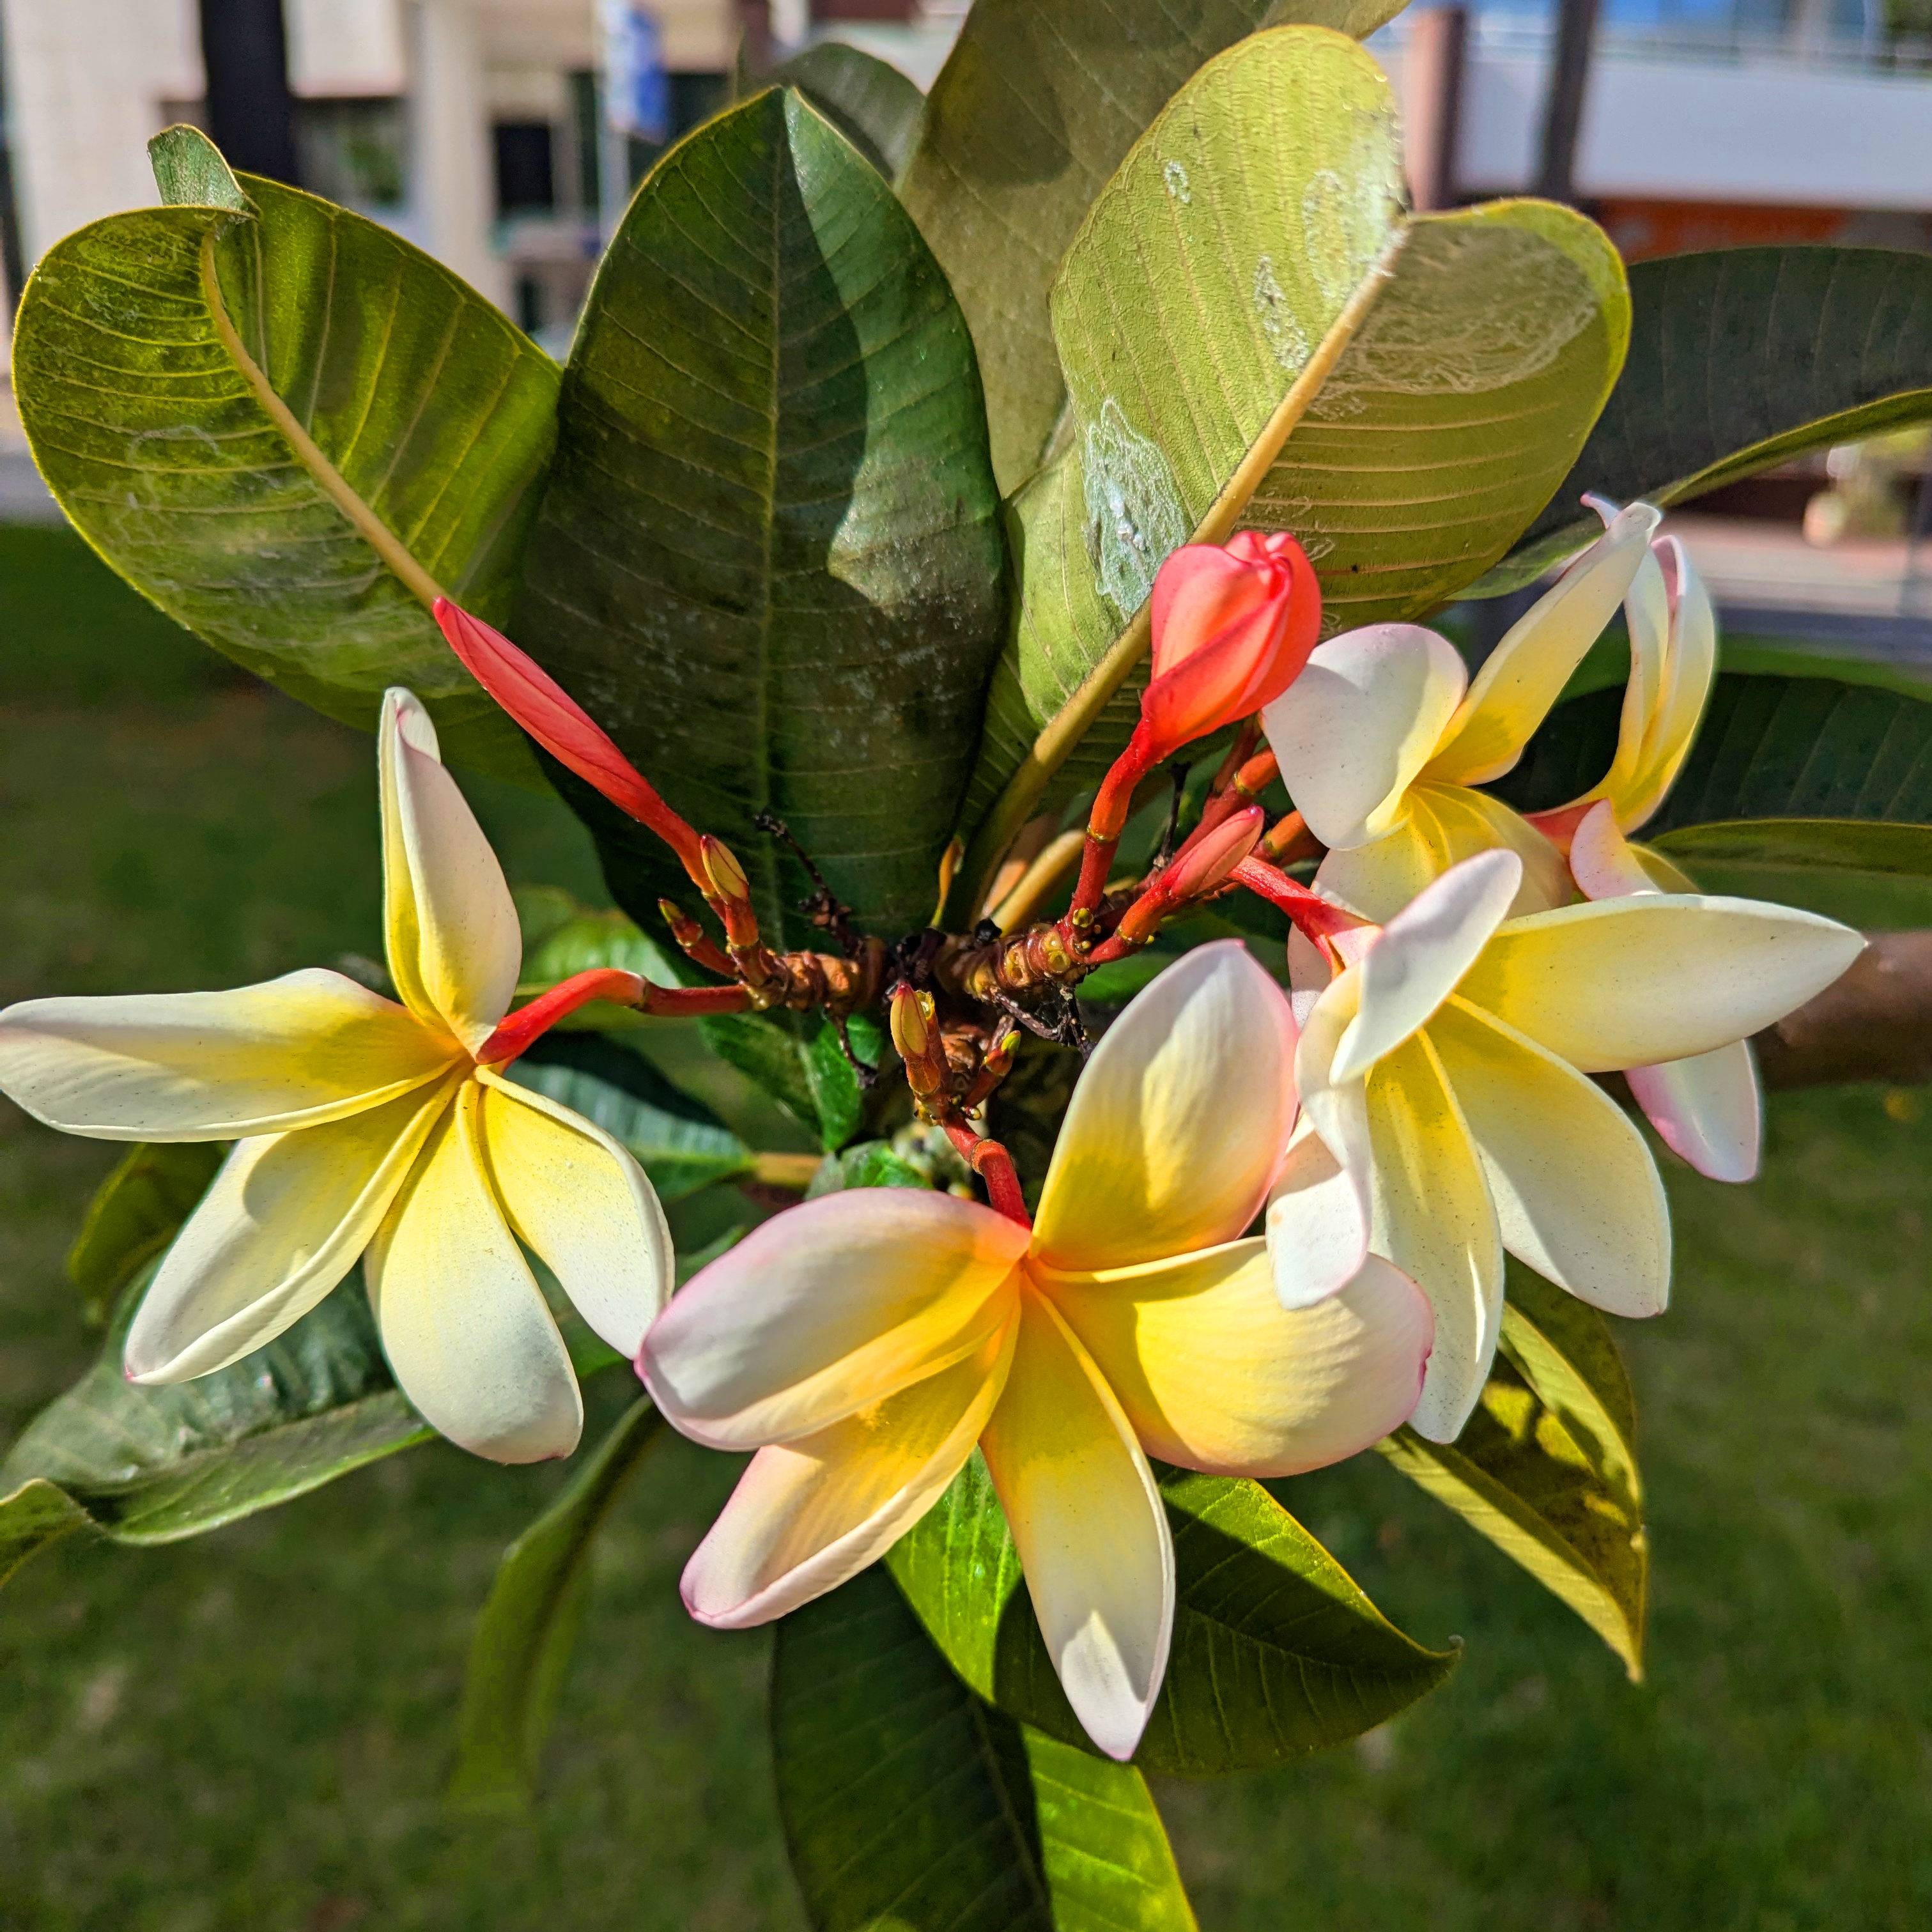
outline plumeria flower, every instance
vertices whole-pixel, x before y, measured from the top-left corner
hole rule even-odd
[[[1617,514],[1604,534],[1505,635],[1472,681],[1454,645],[1415,625],[1379,624],[1344,633],[1313,650],[1300,676],[1262,711],[1264,727],[1291,796],[1310,831],[1330,849],[1316,877],[1318,890],[1369,920],[1388,920],[1452,864],[1486,849],[1511,849],[1522,862],[1517,913],[1562,904],[1573,896],[1560,854],[1547,838],[1502,802],[1473,788],[1510,771],[1645,564],[1659,512],[1639,502]]]
[[[1268,1216],[1276,1285],[1286,1307],[1310,1307],[1349,1280],[1369,1252],[1384,1256],[1422,1287],[1434,1307],[1436,1346],[1412,1426],[1432,1440],[1454,1440],[1478,1400],[1497,1346],[1506,1250],[1588,1303],[1627,1318],[1657,1314],[1668,1298],[1671,1246],[1666,1203],[1654,1164],[1639,1130],[1588,1074],[1683,1060],[1744,1039],[1835,980],[1864,945],[1856,932],[1808,913],[1742,899],[1646,893],[1510,917],[1522,869],[1515,852],[1497,849],[1458,862],[1381,928],[1365,928],[1334,942],[1342,969],[1312,1000],[1302,1027],[1295,1070],[1304,1112]],[[1291,955],[1298,982],[1309,980],[1312,947]]]
[[[270,1342],[317,1304],[361,1258],[386,1353],[404,1394],[433,1426],[467,1449],[506,1463],[568,1455],[581,1432],[581,1401],[566,1348],[520,1242],[550,1266],[591,1328],[614,1347],[632,1353],[670,1290],[673,1251],[661,1208],[635,1160],[607,1133],[497,1070],[532,1035],[529,1022],[503,1022],[521,964],[518,919],[496,860],[439,754],[428,714],[408,692],[392,688],[382,705],[380,752],[388,957],[400,1005],[332,971],[313,968],[232,992],[32,1000],[0,1012],[0,1088],[39,1119],[70,1133],[107,1140],[238,1142],[162,1263],[128,1330],[125,1372],[139,1384],[176,1383],[220,1370]],[[546,1016],[550,996],[524,1012]]]
[[[728,1629],[764,1623],[836,1586],[880,1555],[930,1508],[979,1444],[1010,1523],[1042,1632],[1072,1707],[1098,1746],[1121,1759],[1134,1750],[1162,1678],[1174,1608],[1174,1560],[1168,1525],[1148,1458],[1228,1474],[1282,1474],[1328,1464],[1368,1446],[1402,1421],[1414,1403],[1431,1334],[1427,1304],[1393,1268],[1372,1261],[1331,1300],[1289,1313],[1276,1300],[1264,1240],[1240,1238],[1262,1207],[1292,1123],[1294,1024],[1286,998],[1237,941],[1190,952],[1132,1002],[1088,1062],[1059,1136],[1034,1226],[938,1192],[858,1190],[810,1202],[766,1223],[693,1280],[650,1330],[639,1369],[661,1408],[684,1433],[716,1448],[758,1452],[682,1577],[684,1601],[700,1622]]]

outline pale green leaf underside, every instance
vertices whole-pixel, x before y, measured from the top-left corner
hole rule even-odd
[[[1601,231],[1567,209],[1522,201],[1408,220],[1402,214],[1398,136],[1389,85],[1372,58],[1342,36],[1303,28],[1256,36],[1209,64],[1139,141],[1076,239],[1052,300],[1054,328],[1072,402],[1060,454],[1010,508],[1021,592],[1013,632],[996,675],[964,823],[976,824],[1044,724],[1066,703],[1144,599],[1161,560],[1198,526],[1349,298],[1394,236],[1406,236],[1391,280],[1237,520],[1243,526],[1292,531],[1313,560],[1324,590],[1324,632],[1419,615],[1453,595],[1501,555],[1569,466],[1617,370],[1628,328],[1622,269]],[[1130,682],[1061,771],[1053,796],[1094,781],[1131,729],[1136,695]]]
[[[883,1570],[874,1568],[777,1625],[770,1692],[775,1769],[786,1839],[809,1922],[817,1932],[1196,1932],[1157,1810],[1139,1772],[1044,1736],[981,1702],[939,1657]]]
[[[1261,26],[1301,21],[1365,35],[1400,10],[1396,0],[978,0],[928,98],[924,130],[902,186],[906,202],[958,293],[971,328],[988,394],[995,465],[1003,490],[1014,490],[1037,466],[1062,408],[1065,393],[1048,317],[1048,297],[1063,255],[1090,206],[1132,145],[1192,73],[1223,49]]]
[[[1174,1540],[1178,1599],[1168,1673],[1135,1761],[1150,1771],[1202,1777],[1280,1764],[1360,1734],[1438,1686],[1454,1666],[1455,1654],[1426,1651],[1390,1624],[1318,1542],[1257,1484],[1170,1471],[1161,1478]],[[890,1553],[887,1563],[934,1642],[970,1685],[1010,1714],[1072,1744],[1084,1742],[1039,1635],[1013,1543],[982,1460],[976,1453],[940,1502]]]
[[[254,216],[224,206],[178,206],[115,215],[70,236],[42,258],[22,304],[15,340],[16,393],[35,458],[62,507],[106,560],[159,607],[236,661],[327,714],[372,728],[384,687],[405,683],[428,702],[452,758],[534,783],[524,741],[454,662],[422,601],[383,561],[224,347],[203,268],[209,249],[221,305],[242,345],[306,438],[429,580],[483,615],[502,621],[553,434],[556,369],[493,307],[431,259],[380,225],[288,188],[244,177]],[[173,182],[207,189],[220,159],[198,136]]]
[[[457,1762],[448,1788],[452,1801],[469,1806],[520,1808],[533,1794],[542,1748],[569,1655],[596,1537],[628,1479],[663,1430],[662,1418],[647,1400],[632,1404],[548,1510],[505,1552],[472,1636]]]
[[[1508,1358],[1492,1376],[1478,1408],[1455,1444],[1431,1443],[1405,1427],[1378,1446],[1392,1463],[1478,1529],[1575,1612],[1624,1664],[1634,1682],[1642,1677],[1648,1556],[1634,1444],[1634,1408],[1628,1380],[1603,1316],[1522,1268],[1511,1264],[1502,1346]]]
[[[812,944],[814,932],[797,910],[811,884],[793,856],[753,823],[761,808],[780,815],[868,924],[895,934],[924,921],[936,896],[937,864],[953,824],[1003,612],[1003,548],[970,338],[943,276],[886,184],[844,138],[795,92],[770,91],[720,116],[674,150],[646,181],[604,260],[578,336],[560,406],[559,448],[527,565],[519,636],[682,813],[730,845],[747,869],[764,932],[776,944]],[[620,902],[652,930],[659,896],[691,896],[676,863],[636,826],[584,802]]]

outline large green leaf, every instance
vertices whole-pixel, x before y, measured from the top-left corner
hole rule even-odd
[[[857,47],[841,41],[827,40],[807,47],[763,77],[766,83],[796,88],[853,142],[889,181],[897,181],[908,167],[919,140],[925,112],[925,98],[918,87],[897,68]]]
[[[1513,1264],[1504,1317],[1503,1352],[1475,1412],[1453,1446],[1428,1442],[1406,1426],[1379,1445],[1388,1460],[1472,1525],[1576,1612],[1624,1662],[1633,1682],[1642,1677],[1648,1552],[1634,1447],[1634,1410],[1627,1377],[1604,1317],[1561,1290]]]
[[[1392,92],[1372,58],[1340,35],[1291,28],[1252,37],[1205,67],[1136,144],[1071,246],[1052,298],[1053,327],[1071,397],[1064,449],[1011,506],[1021,592],[1012,632],[996,674],[964,820],[976,826],[1024,764],[1047,724],[1090,705],[1124,670],[1129,630],[1166,554],[1190,538],[1222,540],[1237,525],[1293,531],[1307,549],[1323,585],[1324,629],[1418,616],[1481,574],[1515,538],[1575,458],[1622,357],[1628,309],[1620,263],[1601,231],[1568,209],[1522,200],[1407,220],[1400,214],[1400,161]],[[1135,698],[1123,686],[1059,770],[1054,797],[1096,780],[1131,729]],[[991,846],[969,857],[962,891],[978,885]],[[1000,832],[1021,815],[1001,798]]]
[[[1683,826],[1748,819],[1822,818],[1932,824],[1932,697],[1821,678],[1725,673],[1718,676],[1696,741],[1660,812],[1642,830],[1647,840]],[[1493,788],[1520,809],[1544,810],[1574,799],[1601,779],[1614,754],[1622,693],[1605,689],[1560,704],[1534,739],[1522,762]]]
[[[792,1862],[814,1932],[1192,1932],[1196,1925],[1156,1810],[1140,1773],[1048,1738],[984,1704],[946,1666],[884,1573],[874,1568],[779,1623],[773,1653],[771,1709],[778,1800]]]
[[[1763,819],[1685,826],[1652,842],[1707,891],[1794,904],[1867,929],[1910,929],[1932,926],[1932,825],[1826,819]]]
[[[104,1322],[116,1297],[135,1274],[166,1246],[208,1186],[227,1152],[224,1142],[137,1143],[116,1166],[93,1196],[65,1264],[69,1278],[81,1292],[89,1318]]]
[[[457,1762],[448,1787],[452,1800],[466,1807],[518,1809],[527,1804],[535,1790],[542,1749],[574,1640],[596,1536],[628,1479],[663,1431],[662,1419],[647,1400],[632,1404],[562,1493],[505,1553],[472,1634]]]
[[[548,1035],[510,1068],[510,1078],[577,1112],[614,1136],[639,1160],[662,1201],[672,1202],[717,1182],[750,1175],[755,1165],[752,1151],[704,1102],[680,1090],[647,1060],[616,1040],[580,1031]]]
[[[14,1540],[16,1562],[31,1550],[18,1546],[23,1525],[45,1540],[86,1522],[118,1542],[161,1544],[193,1536],[301,1495],[370,1461],[428,1439],[433,1433],[396,1388],[382,1356],[358,1274],[355,1274],[272,1344],[220,1372],[175,1386],[143,1388],[124,1379],[121,1365],[125,1331],[146,1283],[144,1277],[128,1292],[98,1364],[30,1424],[0,1463],[0,1552]],[[50,1486],[73,1507],[63,1510],[46,1487]]]
[[[1167,1676],[1135,1761],[1149,1770],[1192,1776],[1213,1775],[1285,1762],[1360,1734],[1435,1688],[1454,1666],[1456,1653],[1429,1652],[1390,1624],[1317,1540],[1257,1484],[1171,1471],[1161,1477],[1176,1550],[1178,1602]],[[1072,1744],[1085,1742],[1039,1634],[1014,1544],[982,1460],[976,1453],[940,1502],[890,1553],[889,1566],[933,1640],[968,1684],[1007,1712]]]
[[[22,299],[14,340],[16,395],[37,461],[62,508],[106,560],[159,607],[237,662],[329,715],[372,728],[384,686],[406,683],[429,704],[451,757],[534,782],[525,742],[454,661],[426,608],[440,589],[485,616],[504,620],[553,438],[558,371],[492,304],[388,229],[290,188],[229,172],[204,136],[176,128],[154,144],[164,193],[199,202],[114,215],[72,234],[43,256]]]
[[[729,842],[746,868],[765,933],[776,944],[812,944],[818,936],[797,910],[811,881],[785,846],[754,827],[760,811],[776,812],[869,926],[896,934],[929,915],[1003,617],[1003,548],[970,341],[944,278],[887,184],[844,138],[794,92],[772,90],[718,117],[668,154],[640,189],[599,272],[574,344],[560,409],[558,451],[528,558],[519,638],[584,703],[680,812]],[[658,843],[599,802],[584,802],[614,893],[649,928],[661,894],[690,900],[689,882]]]
[[[970,324],[986,386],[994,458],[1003,490],[1012,490],[1036,468],[1060,413],[1065,393],[1048,322],[1048,296],[1062,256],[1088,209],[1132,143],[1192,72],[1216,53],[1263,24],[1305,22],[1364,36],[1399,12],[1403,0],[977,0],[928,98],[922,134],[902,187],[905,201],[952,280]]]
[[[1577,502],[1586,490],[1666,505],[1684,500],[1801,453],[1932,418],[1932,256],[1886,249],[1808,245],[1726,249],[1640,262],[1630,271],[1633,334],[1624,372],[1573,470],[1516,550],[1484,587],[1502,590],[1527,580],[1600,533],[1600,526]]]
[[[836,1152],[853,1138],[863,1123],[864,1096],[856,1070],[847,1057],[837,1027],[826,1017],[778,1010],[769,1013],[709,1016],[700,1022],[701,1035],[713,1052],[773,1099],[794,1119],[816,1134],[826,1153]],[[858,1013],[847,1022],[846,1036],[855,1054],[871,1066],[878,1065],[883,1050],[883,1032],[872,1017]]]

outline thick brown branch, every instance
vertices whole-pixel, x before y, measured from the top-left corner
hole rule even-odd
[[[1756,1039],[1766,1084],[1776,1089],[1876,1081],[1900,1086],[1932,1082],[1932,929],[1871,934],[1868,950],[1837,982]]]

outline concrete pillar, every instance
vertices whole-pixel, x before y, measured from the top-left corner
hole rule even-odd
[[[478,17],[462,0],[416,0],[412,8],[410,98],[412,170],[418,231],[427,250],[497,305],[508,307],[508,270],[490,248],[494,194],[483,44]]]

